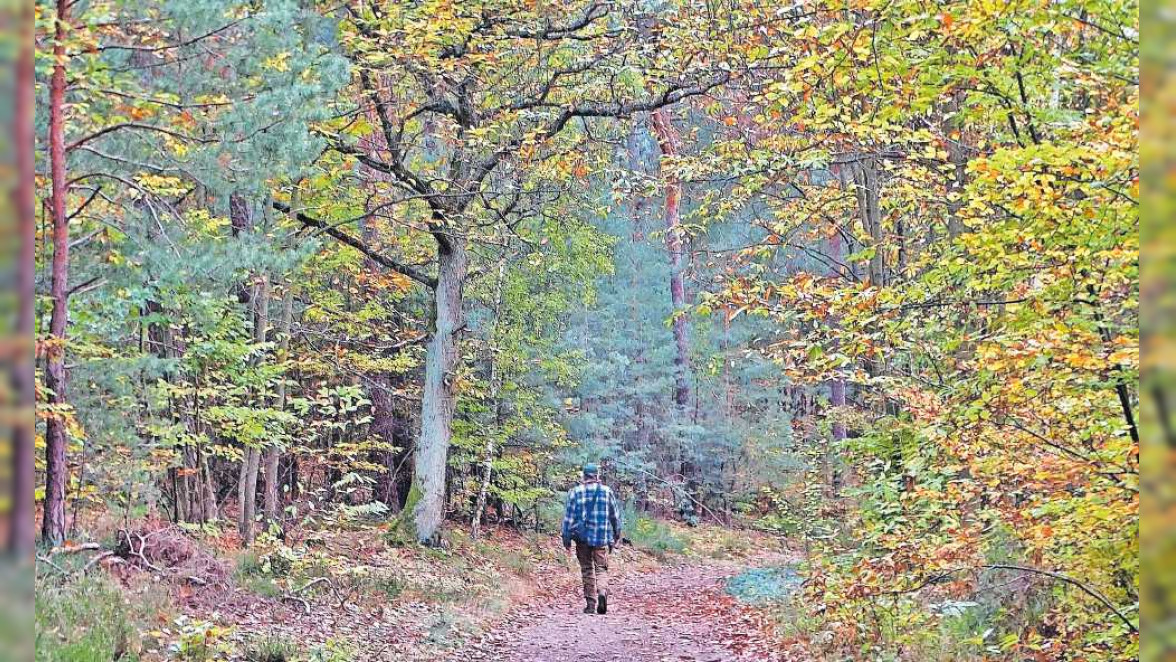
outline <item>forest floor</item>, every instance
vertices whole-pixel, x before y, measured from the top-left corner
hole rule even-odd
[[[495,660],[503,662],[662,662],[666,661],[711,662],[742,660],[764,661],[800,658],[784,657],[762,612],[741,604],[725,591],[724,581],[746,569],[745,563],[710,559],[675,560],[658,567],[637,572],[620,572],[612,588],[608,615],[587,615],[580,612],[583,604],[573,570],[551,580],[559,589],[559,595],[515,610],[500,624],[451,656],[450,660]],[[753,562],[779,563],[779,557],[767,554],[754,557]]]
[[[798,557],[780,538],[713,526],[692,528],[648,519],[630,532],[634,543],[618,549],[612,557],[610,614],[583,615],[578,568],[556,537],[491,526],[477,542],[454,527],[443,549],[395,543],[384,526],[324,531],[293,531],[285,541],[264,538],[242,553],[231,530],[205,535],[162,524],[136,529],[128,546],[59,556],[44,565],[38,596],[38,643],[61,651],[44,659],[65,659],[72,648],[85,648],[89,659],[112,659],[124,651],[141,660],[332,662],[425,662],[491,660],[506,662],[556,662],[576,660],[652,662],[805,659],[802,654],[782,656],[771,613],[733,598],[726,582],[736,575],[760,586],[756,569],[791,567]]]
[[[490,530],[482,542],[455,535],[451,547],[441,550],[390,546],[366,532],[337,535],[322,543],[309,564],[317,568],[287,583],[281,595],[261,595],[240,577],[229,594],[210,594],[194,601],[189,616],[231,625],[238,649],[246,650],[261,638],[295,641],[301,650],[329,651],[333,646],[354,660],[553,662],[580,660],[651,662],[779,659],[769,619],[761,611],[740,603],[725,591],[725,580],[750,568],[781,565],[794,559],[778,539],[713,527],[693,529],[660,523],[654,540],[623,547],[613,554],[611,576],[613,599],[609,615],[583,615],[578,569],[573,558],[562,550],[556,537],[527,534],[504,528]],[[682,546],[665,551],[666,541],[679,541]],[[301,588],[319,577],[329,578],[308,589]]]

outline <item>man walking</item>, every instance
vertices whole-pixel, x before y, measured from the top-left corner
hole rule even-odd
[[[581,570],[586,606],[583,613],[607,614],[607,601],[608,595],[607,578],[609,555],[616,544],[620,541],[622,520],[619,507],[611,489],[600,482],[599,467],[595,464],[585,464],[582,470],[583,480],[568,493],[561,535],[564,548],[570,551],[574,541],[576,548],[576,556]]]

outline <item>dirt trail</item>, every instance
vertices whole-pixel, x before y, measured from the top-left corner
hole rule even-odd
[[[614,578],[608,615],[586,615],[581,613],[583,602],[575,588],[562,578],[556,580],[566,592],[546,599],[542,603],[516,611],[506,624],[486,634],[450,659],[455,660],[494,660],[504,662],[700,662],[782,660],[766,631],[762,615],[741,605],[723,591],[723,580],[742,569],[737,565],[709,563],[688,564],[629,572]]]

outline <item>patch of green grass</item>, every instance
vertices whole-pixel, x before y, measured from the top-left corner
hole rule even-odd
[[[236,564],[235,573],[237,577],[260,576],[264,574],[264,566],[261,557],[254,552],[250,551],[246,551],[239,556]]]
[[[627,520],[631,523],[626,526],[626,536],[635,547],[648,551],[659,557],[663,557],[668,554],[680,554],[686,551],[688,544],[686,540],[678,535],[665,523],[654,519],[642,516]]]
[[[239,556],[233,573],[236,584],[245,591],[267,598],[274,598],[282,595],[282,590],[266,571],[264,559],[252,551],[246,551]]]
[[[268,577],[264,576],[245,576],[236,578],[237,584],[241,589],[259,596],[269,598],[276,598],[282,595],[282,589],[275,581]]]
[[[376,575],[372,581],[372,588],[386,599],[390,600],[394,600],[398,598],[402,595],[406,588],[405,582],[399,577],[394,575]]]
[[[358,659],[357,648],[352,644],[348,642],[335,639],[331,639],[321,646],[317,646],[311,650],[310,657],[310,662],[351,662]]]
[[[299,650],[297,645],[289,637],[278,635],[268,635],[249,642],[243,652],[246,662],[291,662],[298,657]]]
[[[151,615],[165,609],[165,597],[150,591],[129,600],[119,585],[96,570],[84,576],[48,577],[37,583],[35,599],[35,660],[42,662],[104,662],[110,660],[139,660],[144,651],[139,631],[146,626]]]

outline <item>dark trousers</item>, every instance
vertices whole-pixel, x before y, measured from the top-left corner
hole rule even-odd
[[[609,547],[593,547],[581,542],[576,542],[576,557],[580,566],[585,598],[594,600],[600,595],[608,596],[607,574],[609,566]]]

